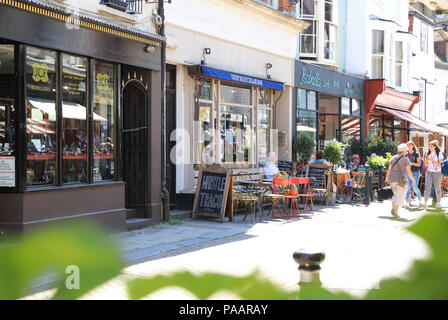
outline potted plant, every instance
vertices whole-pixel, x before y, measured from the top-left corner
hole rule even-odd
[[[341,164],[344,156],[345,145],[338,141],[334,139],[328,143],[327,143],[323,151],[324,153],[324,159],[332,164],[332,168],[331,172],[332,174],[335,165]],[[330,192],[330,203],[333,204],[336,202],[336,194],[333,188],[333,177],[331,173],[329,180]]]
[[[324,159],[331,163],[334,169],[334,165],[338,165],[341,164],[344,156],[345,145],[343,143],[336,141],[338,140],[333,139],[333,140],[326,144],[326,145],[323,151],[324,153]]]
[[[300,132],[297,136],[294,145],[296,151],[297,166],[299,168],[303,165],[305,160],[309,160],[311,156],[315,149],[316,143],[314,138],[313,135],[308,132]]]

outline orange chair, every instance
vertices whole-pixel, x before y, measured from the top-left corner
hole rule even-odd
[[[309,199],[310,203],[313,216],[314,215],[313,196],[308,178],[304,177],[291,177],[290,180],[291,189],[291,193],[295,191],[293,187],[294,185],[298,187],[299,193],[295,195],[299,198],[305,198],[304,210],[303,213],[305,213],[307,207],[308,201]],[[298,209],[298,213],[297,216],[300,216],[300,213]],[[304,189],[305,189],[304,192],[300,192]]]
[[[274,177],[272,186],[273,188],[273,194],[267,195],[272,201],[272,218],[280,218],[289,217],[293,216],[292,211],[294,210],[298,210],[297,195],[291,193],[291,186],[288,178],[278,178]],[[288,210],[282,211],[279,204],[281,199],[287,208],[287,203],[288,199],[290,203],[290,212],[288,216],[287,211]],[[280,213],[280,216],[274,216],[274,210],[277,203],[278,212]]]

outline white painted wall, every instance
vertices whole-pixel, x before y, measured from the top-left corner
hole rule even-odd
[[[203,59],[203,48],[211,48],[211,54],[205,56],[207,66],[256,77],[266,78],[266,64],[271,63],[273,67],[269,71],[272,80],[284,82],[286,87],[277,104],[275,128],[286,132],[286,145],[279,149],[279,159],[284,160],[291,160],[292,121],[291,117],[292,99],[294,80],[294,64],[297,48],[297,38],[301,25],[299,21],[250,0],[188,0],[188,5],[183,1],[179,0],[165,6],[166,22],[166,33],[168,38],[167,63],[177,65],[177,127],[185,129],[192,134],[188,137],[190,144],[194,144],[193,127],[194,101],[193,102],[194,80],[188,75],[187,66],[200,64]],[[194,191],[195,175],[192,164],[176,166],[176,192],[190,192]],[[274,103],[280,96],[280,92],[275,92]]]
[[[445,105],[446,93],[448,85],[448,70],[442,69],[437,67],[435,70],[436,77],[434,89],[434,99],[432,99],[432,108],[431,119],[434,123],[438,123],[439,115],[445,112]]]

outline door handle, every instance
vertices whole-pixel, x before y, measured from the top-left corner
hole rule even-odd
[[[130,129],[123,129],[122,132],[124,133],[131,132],[135,132],[140,130],[147,129],[146,125],[145,127],[141,127]]]

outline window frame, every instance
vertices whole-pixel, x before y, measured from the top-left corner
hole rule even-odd
[[[385,56],[385,32],[384,30],[376,29],[372,29],[372,39],[371,60],[371,78],[374,79],[382,79],[384,78]],[[382,53],[375,53],[375,51],[377,51],[381,52],[381,49],[375,50],[375,45],[378,44],[374,42],[375,40],[375,36],[373,35],[377,32],[382,35],[382,45],[380,42],[380,49],[382,46]],[[381,71],[378,66],[374,69],[375,62],[374,58],[379,58],[382,63],[381,64]],[[374,73],[375,70],[375,73],[377,68],[381,73],[382,74],[378,74]]]
[[[82,187],[113,183],[122,181],[122,173],[120,169],[121,163],[121,140],[118,134],[121,115],[119,103],[119,84],[121,80],[119,74],[120,65],[113,62],[78,55],[68,52],[50,49],[39,46],[31,46],[39,49],[53,51],[56,55],[55,70],[56,68],[56,122],[57,148],[56,157],[56,175],[54,184],[28,185],[26,181],[27,156],[26,143],[23,149],[23,156],[20,158],[21,166],[20,170],[22,191],[32,191],[77,187]],[[86,96],[86,122],[88,143],[87,162],[87,181],[84,183],[62,183],[62,171],[63,151],[61,147],[62,131],[63,75],[62,58],[63,54],[73,56],[81,57],[87,59]],[[112,130],[114,131],[115,139],[114,168],[114,177],[108,180],[94,181],[93,176],[94,155],[92,147],[93,139],[92,133],[93,127],[93,81],[93,61],[112,65],[114,74],[113,89],[113,102],[114,122]],[[23,102],[23,106],[24,110],[20,110],[25,116],[27,95],[25,74],[23,73],[20,80],[24,88],[22,96],[20,98]],[[19,44],[21,52],[19,61],[23,71],[26,61],[26,50],[29,45],[23,44]],[[26,133],[22,139],[26,140]]]

